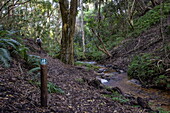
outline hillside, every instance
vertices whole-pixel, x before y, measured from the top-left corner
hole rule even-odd
[[[10,68],[6,68],[0,67],[0,82],[1,80],[0,89],[1,93],[0,94],[0,113],[23,112],[45,112],[66,113],[71,113],[80,112],[78,113],[87,112],[99,112],[106,113],[119,112],[117,113],[126,112],[133,112],[135,111],[139,113],[144,113],[146,110],[139,107],[134,107],[127,103],[121,103],[114,101],[110,98],[103,96],[103,94],[110,94],[110,92],[105,89],[101,84],[100,88],[97,83],[96,85],[95,79],[97,75],[92,71],[86,70],[79,67],[75,67],[63,64],[62,62],[57,59],[53,59],[44,52],[40,54],[37,50],[38,47],[34,43],[34,41],[29,39],[30,40],[25,40],[26,45],[32,50],[36,51],[29,54],[35,55],[39,55],[43,58],[46,58],[48,62],[48,81],[56,85],[64,91],[64,94],[52,93],[48,93],[48,107],[43,109],[40,105],[40,89],[36,84],[38,79],[35,74],[31,75],[28,72],[28,66],[24,65],[24,61],[19,61],[15,59],[12,61],[12,65]]]
[[[132,37],[126,39],[121,42],[122,43],[112,49],[111,52],[113,56],[114,57],[109,58],[105,58],[109,60],[104,60],[108,65],[108,63],[123,69],[127,70],[128,66],[132,60],[134,56],[141,54],[148,53],[152,54],[156,56],[164,57],[165,55],[164,51],[163,50],[163,44],[165,41],[167,45],[165,46],[169,47],[170,45],[170,37],[169,32],[170,20],[170,16],[164,20],[163,27],[163,38],[160,30],[162,26],[161,27],[160,23],[156,24],[144,31],[138,36],[136,38]],[[168,54],[168,60],[170,56],[169,55],[169,48],[167,52]],[[170,62],[166,62],[169,63],[170,63]]]

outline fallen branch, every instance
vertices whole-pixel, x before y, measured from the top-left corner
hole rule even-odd
[[[19,65],[18,63],[21,74],[23,74],[24,73],[21,67],[20,62]]]
[[[142,45],[127,52],[124,54],[129,54],[130,53],[138,50],[142,48],[143,47],[145,47],[141,50],[144,50],[148,48],[150,46],[161,41],[162,39],[163,38],[158,38],[158,39],[152,42],[147,44],[146,46]],[[136,47],[136,46],[135,45],[135,47]]]
[[[99,34],[97,33],[95,33],[94,29],[91,29],[93,33],[97,38],[103,47],[103,49],[98,46],[97,43],[95,43],[97,48],[104,53],[110,57],[112,57],[112,56],[108,50],[106,48],[102,39],[101,39]]]

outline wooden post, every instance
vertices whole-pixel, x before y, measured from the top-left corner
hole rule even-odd
[[[48,94],[47,85],[47,60],[45,59],[41,59],[40,63],[41,69],[41,106],[43,107],[47,107],[47,92]]]

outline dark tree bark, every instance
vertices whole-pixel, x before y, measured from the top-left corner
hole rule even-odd
[[[74,65],[74,51],[73,44],[74,46],[73,42],[75,29],[75,25],[77,12],[77,0],[71,0],[69,4],[69,1],[67,0],[59,0],[60,7],[62,19],[62,33],[61,46],[61,50],[60,55],[61,53],[61,59],[64,63]]]

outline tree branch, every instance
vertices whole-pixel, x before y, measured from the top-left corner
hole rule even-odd
[[[99,34],[95,33],[94,29],[91,29],[93,33],[97,38],[99,40],[103,47],[103,49],[101,48],[96,44],[96,46],[99,50],[103,52],[110,57],[112,57],[112,56],[108,50],[106,48],[103,41],[100,37]]]
[[[18,0],[17,1],[16,3],[9,6],[8,5],[9,10],[8,10],[7,14],[4,14],[6,15],[1,18],[1,19],[5,17],[6,17],[11,10],[15,8],[17,8],[12,6],[20,5],[30,2],[31,0],[26,1],[22,3],[17,3],[20,1]],[[10,8],[11,7],[13,8]]]
[[[5,3],[4,4],[0,9],[0,13],[3,8],[4,7],[12,0],[9,0]]]

